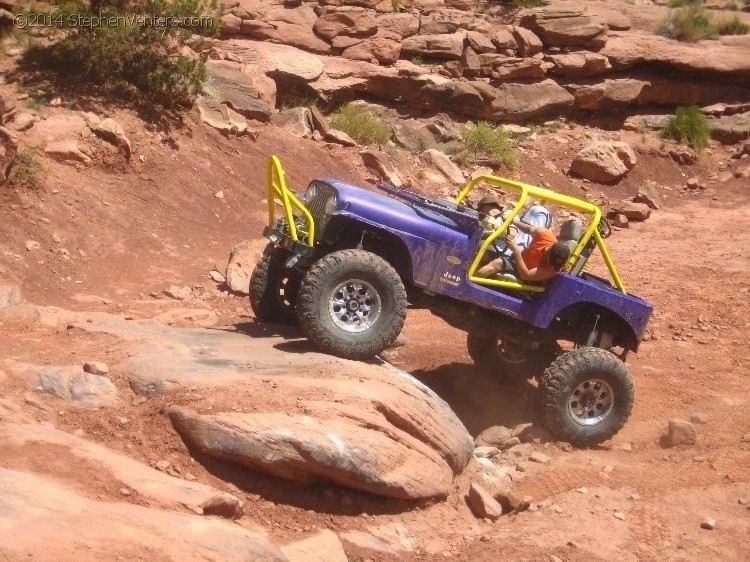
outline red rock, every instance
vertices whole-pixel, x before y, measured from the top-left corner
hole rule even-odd
[[[599,182],[609,182],[619,179],[635,166],[637,160],[634,152],[630,146],[624,142],[604,141],[595,141],[587,146],[577,154],[571,165],[570,171],[587,179]]]
[[[486,518],[492,520],[496,520],[502,516],[503,512],[502,505],[496,500],[481,486],[472,481],[468,496],[468,501],[471,508],[475,515],[480,518]]]

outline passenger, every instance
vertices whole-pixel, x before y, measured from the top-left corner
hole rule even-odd
[[[477,205],[477,211],[482,214],[490,218],[490,222],[493,223],[497,222],[495,228],[503,223],[501,218],[497,221],[491,220],[500,217],[504,207],[499,203],[497,199],[491,196],[487,196],[480,200]]]
[[[552,231],[546,228],[535,226],[516,220],[513,225],[521,231],[531,236],[531,241],[528,247],[522,250],[512,236],[508,236],[506,243],[508,248],[512,251],[515,263],[515,269],[511,260],[505,257],[496,258],[477,270],[477,275],[481,277],[492,277],[499,274],[516,273],[523,282],[543,281],[553,278],[561,271],[570,256],[570,248],[563,242],[558,242],[556,237]]]

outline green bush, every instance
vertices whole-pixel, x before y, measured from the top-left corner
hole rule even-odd
[[[32,189],[39,189],[42,185],[42,180],[41,178],[43,170],[35,151],[27,148],[19,151],[14,161],[9,173],[8,182],[11,186]]]
[[[669,8],[676,8],[685,6],[689,4],[699,4],[702,2],[699,0],[669,0],[667,4]]]
[[[747,24],[740,19],[736,13],[733,16],[724,18],[718,18],[716,21],[716,28],[719,35],[742,35],[747,34],[750,29],[750,25]]]
[[[107,18],[119,18],[114,25],[84,26],[65,30],[61,39],[51,44],[35,44],[28,49],[22,62],[22,68],[53,80],[59,89],[74,94],[89,94],[120,99],[149,112],[190,106],[194,98],[202,92],[207,73],[203,62],[179,54],[179,49],[195,33],[212,35],[218,32],[218,19],[210,16],[218,11],[199,0],[179,0],[168,3],[164,0],[90,0],[89,5],[73,4],[62,4],[51,15],[51,21],[65,28],[70,14],[96,15],[100,13]],[[173,18],[174,25],[157,27],[156,20],[134,21],[134,15],[156,18],[163,17]],[[180,25],[187,18],[199,18],[205,17],[189,29]]]
[[[350,103],[340,107],[331,115],[330,123],[333,128],[343,131],[360,144],[367,145],[383,145],[388,142],[391,136],[391,130],[390,126],[381,120],[375,117],[364,107]]]
[[[464,162],[481,160],[491,163],[502,163],[506,168],[511,169],[515,168],[518,162],[515,150],[516,143],[502,126],[495,127],[485,122],[479,122],[476,126],[463,128],[462,133],[464,143],[463,149],[457,156],[460,161]]]
[[[712,15],[701,5],[692,3],[679,8],[671,10],[661,24],[658,30],[659,34],[669,38],[687,42],[695,42],[704,39],[717,36],[717,30]]]
[[[677,108],[675,115],[671,118],[662,132],[662,137],[674,140],[681,143],[687,144],[696,149],[700,150],[708,146],[710,138],[710,128],[707,118],[702,114],[697,106],[683,106]]]

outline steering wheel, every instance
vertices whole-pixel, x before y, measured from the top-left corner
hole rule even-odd
[[[602,216],[598,225],[598,230],[602,238],[604,239],[608,238],[611,234],[611,228],[606,218]]]

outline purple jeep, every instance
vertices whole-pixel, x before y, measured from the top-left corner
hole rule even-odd
[[[469,182],[455,200],[438,199],[382,184],[382,194],[334,180],[313,180],[302,197],[287,189],[279,161],[273,156],[269,165],[269,225],[263,233],[270,241],[249,282],[251,304],[258,321],[298,323],[306,335],[321,351],[349,359],[370,359],[394,343],[401,330],[408,308],[424,308],[467,333],[468,350],[478,369],[505,377],[538,378],[547,426],[558,437],[580,445],[596,444],[614,435],[625,424],[634,403],[633,381],[624,362],[627,352],[637,350],[653,308],[648,302],[627,293],[604,243],[610,229],[598,206],[548,190],[492,176],[483,176]],[[508,276],[487,279],[474,275],[483,260],[505,250],[502,241],[513,218],[519,214],[530,197],[586,217],[587,225],[581,220],[569,242],[572,254],[564,270],[545,285],[527,284]],[[517,203],[499,229],[487,229],[481,222],[486,217],[464,204],[469,193],[478,185],[518,191]],[[583,270],[589,257],[598,248],[611,274],[612,282]],[[283,219],[273,216],[276,198],[285,210]]]

